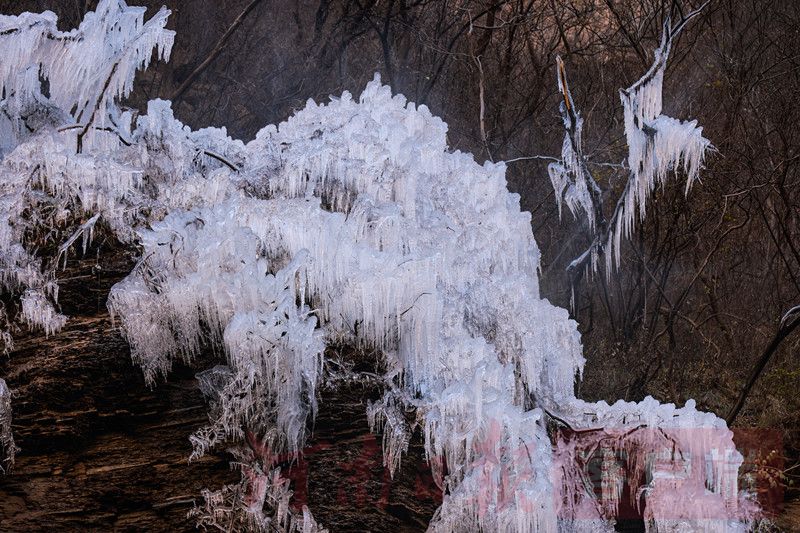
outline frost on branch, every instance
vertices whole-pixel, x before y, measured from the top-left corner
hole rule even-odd
[[[588,169],[582,147],[582,133],[583,121],[575,105],[567,82],[564,64],[560,57],[557,57],[558,81],[559,91],[563,97],[559,107],[565,129],[565,134],[562,146],[561,160],[548,165],[548,172],[554,189],[560,217],[562,209],[562,201],[566,203],[573,215],[577,217],[581,211],[585,213],[590,229],[594,230],[598,222],[606,223],[602,218],[601,191]],[[599,215],[600,221],[594,219]]]
[[[148,66],[155,50],[163,59],[168,59],[174,34],[164,29],[169,12],[164,8],[145,23],[145,8],[129,7],[121,0],[101,0],[96,11],[88,14],[78,29],[67,32],[58,31],[54,13],[0,16],[0,209],[0,291],[22,293],[19,319],[50,334],[61,329],[67,319],[56,311],[57,293],[53,270],[57,261],[43,262],[34,251],[67,236],[71,225],[88,219],[91,224],[77,227],[84,240],[84,248],[99,214],[105,221],[130,234],[131,205],[125,202],[142,172],[119,158],[103,157],[102,152],[116,150],[130,126],[130,116],[120,112],[114,101],[131,93],[136,70]],[[74,152],[84,138],[97,140],[97,155],[88,158]],[[65,258],[74,237],[63,244],[59,252]]]
[[[15,455],[17,451],[13,437],[11,427],[12,418],[11,403],[11,393],[3,379],[0,379],[0,473],[6,474],[14,464]]]
[[[589,228],[594,236],[593,242],[587,250],[570,264],[570,270],[580,269],[589,263],[596,270],[598,255],[604,255],[607,275],[620,263],[621,240],[632,235],[637,219],[644,220],[648,200],[656,187],[665,183],[671,173],[682,171],[686,178],[686,194],[697,179],[707,151],[712,148],[710,141],[702,136],[702,128],[694,121],[683,121],[662,115],[662,93],[664,76],[670,51],[674,40],[686,24],[703,9],[704,5],[684,17],[673,27],[669,16],[665,21],[660,45],[654,52],[654,61],[647,73],[629,88],[619,91],[623,106],[625,135],[628,147],[627,167],[628,179],[610,220],[606,222],[603,212],[601,192],[588,168],[588,161],[581,149],[582,122],[567,85],[563,62],[557,58],[559,92],[563,95],[561,113],[564,121],[565,133],[561,161],[549,165],[548,169],[560,212],[562,197],[574,215],[585,212]]]
[[[413,403],[408,399],[404,399],[399,391],[388,391],[380,401],[368,404],[367,411],[367,416],[371,432],[383,432],[384,466],[388,468],[392,478],[396,470],[400,466],[403,454],[407,453],[411,439],[413,429],[406,418],[407,405]]]
[[[656,187],[666,181],[671,171],[683,170],[686,177],[686,194],[697,178],[706,152],[711,146],[711,142],[702,136],[702,128],[694,121],[686,122],[662,115],[662,86],[668,58],[676,31],[671,26],[671,20],[666,18],[661,44],[655,52],[654,63],[646,74],[629,88],[620,91],[624,112],[625,134],[629,150],[628,163],[631,175],[612,219],[612,227],[607,243],[607,263],[612,250],[617,264],[620,260],[620,240],[622,236],[630,237],[637,218],[644,219],[647,200]]]
[[[279,468],[266,473],[256,466],[243,466],[243,480],[238,484],[227,485],[218,491],[202,490],[203,504],[190,511],[189,516],[196,520],[197,527],[206,531],[222,531],[234,533],[254,532],[259,533],[269,533],[277,531],[295,531],[299,533],[328,533],[328,530],[320,526],[306,506],[302,507],[302,517],[291,512],[289,506],[293,492],[289,487],[289,480],[281,477]],[[263,513],[264,508],[276,510],[273,515]]]

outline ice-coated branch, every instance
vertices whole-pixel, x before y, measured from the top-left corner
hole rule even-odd
[[[78,134],[76,142],[77,146],[76,151],[81,154],[83,147],[83,139],[92,126],[98,111],[106,97],[106,94],[119,66],[119,63],[115,63],[111,68],[111,70],[102,88],[99,96],[96,100],[90,116],[86,123]]]
[[[400,465],[403,453],[407,453],[413,430],[406,419],[406,413],[407,405],[401,392],[395,390],[387,392],[380,401],[368,403],[367,416],[372,432],[383,432],[384,466],[388,468],[391,478],[395,472]]]
[[[548,171],[556,196],[557,204],[561,215],[562,200],[566,202],[574,216],[578,216],[582,210],[587,218],[590,229],[601,233],[607,228],[603,211],[601,190],[588,168],[587,161],[582,149],[582,133],[583,121],[574,103],[567,80],[565,67],[561,58],[557,57],[558,88],[562,96],[560,110],[565,130],[561,160],[548,166]]]
[[[708,0],[699,7],[685,15],[682,14],[680,19],[673,27],[671,15],[666,17],[663,24],[661,42],[660,46],[656,49],[653,63],[646,73],[630,87],[621,91],[628,93],[635,91],[647,85],[656,80],[659,75],[663,76],[663,72],[666,68],[666,64],[671,48],[672,44],[690,20],[699,15],[702,11],[711,1]],[[676,1],[674,5],[679,7]]]
[[[619,91],[624,111],[625,133],[629,150],[627,163],[631,173],[624,192],[610,221],[610,232],[605,242],[607,267],[611,266],[612,249],[616,266],[620,261],[620,239],[631,235],[637,219],[643,219],[646,213],[647,200],[657,186],[666,182],[669,171],[683,170],[686,177],[686,194],[698,176],[706,153],[711,147],[711,142],[702,136],[702,128],[697,126],[697,121],[685,122],[662,115],[662,86],[668,58],[674,40],[689,20],[699,13],[705,4],[672,26],[670,16],[665,20],[661,44],[656,50],[653,64],[648,72],[629,88]]]
[[[80,237],[82,240],[82,250],[84,254],[86,253],[88,246],[92,239],[94,227],[100,217],[100,214],[95,214],[86,222],[80,225],[70,238],[69,238],[59,247],[56,262],[58,264],[63,256],[64,261],[63,264],[66,269],[67,255],[70,248]]]
[[[561,58],[557,55],[557,77],[559,91],[561,95],[560,110],[565,130],[561,159],[548,165],[548,172],[555,194],[560,217],[562,213],[562,202],[566,202],[574,217],[585,214],[592,237],[592,245],[568,266],[568,270],[575,278],[576,273],[582,272],[585,265],[590,262],[594,269],[602,245],[598,236],[607,233],[607,225],[602,202],[602,192],[588,167],[588,161],[582,150],[582,131],[583,121],[575,104],[568,84],[565,66]]]
[[[706,154],[712,144],[702,136],[702,128],[694,121],[685,122],[662,115],[662,86],[668,58],[673,42],[689,21],[700,13],[707,3],[683,17],[674,26],[669,16],[664,23],[660,46],[655,50],[653,63],[648,71],[630,87],[620,91],[624,114],[625,133],[628,146],[627,168],[630,176],[607,224],[602,209],[602,195],[588,168],[588,163],[580,149],[580,132],[582,124],[568,89],[562,60],[557,60],[559,90],[563,97],[561,110],[566,132],[561,160],[548,168],[559,206],[563,195],[574,214],[579,206],[585,213],[593,235],[589,248],[567,266],[570,272],[579,273],[588,265],[596,269],[598,256],[604,255],[607,276],[620,264],[621,239],[630,237],[637,221],[644,218],[649,197],[657,186],[665,183],[670,173],[682,171],[686,177],[685,193],[697,179]]]
[[[288,506],[293,494],[288,479],[282,477],[279,469],[265,472],[256,466],[244,466],[241,483],[228,485],[217,491],[202,490],[203,504],[196,507],[189,512],[189,517],[196,519],[197,527],[207,531],[219,531],[227,533],[274,533],[278,532],[293,533],[329,533],[317,523],[307,506],[303,505],[301,513],[294,513]]]

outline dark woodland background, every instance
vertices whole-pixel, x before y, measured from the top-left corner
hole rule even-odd
[[[156,63],[138,78],[138,88],[128,105],[141,108],[151,98],[173,98],[176,115],[192,127],[225,126],[233,137],[251,139],[262,126],[284,120],[310,97],[321,103],[347,89],[357,95],[377,71],[394,91],[427,106],[449,124],[449,145],[473,153],[478,160],[508,160],[509,189],[521,194],[523,208],[533,213],[533,232],[542,251],[542,293],[557,305],[569,306],[572,287],[564,267],[590,244],[588,231],[566,211],[560,222],[544,160],[532,156],[559,156],[563,137],[555,72],[556,54],[565,59],[573,95],[584,116],[584,145],[608,206],[613,206],[628,176],[616,168],[626,155],[618,89],[628,86],[649,68],[663,21],[674,3],[666,0],[259,0],[136,0],[153,11],[166,2],[177,35],[170,63]],[[695,397],[699,407],[726,416],[777,329],[781,316],[800,301],[800,2],[795,0],[713,0],[680,36],[671,56],[664,89],[665,114],[682,119],[697,119],[716,149],[687,198],[680,179],[658,192],[635,238],[625,246],[621,270],[608,280],[603,272],[576,285],[574,317],[579,322],[588,362],[579,392],[585,399],[639,400],[647,395],[678,404]],[[167,516],[181,526],[187,503],[204,487],[234,480],[221,456],[218,463],[187,467],[188,433],[203,422],[204,410],[188,369],[151,393],[127,358],[127,348],[109,326],[104,301],[109,285],[127,272],[112,244],[98,243],[93,252],[101,254],[65,273],[64,307],[73,306],[78,317],[65,332],[46,341],[31,335],[0,367],[16,397],[15,428],[22,451],[16,475],[0,481],[0,516],[12,531],[58,523],[69,527],[160,528]],[[785,446],[776,453],[794,466],[800,446],[800,330],[782,341],[748,396],[735,425],[777,430]],[[371,527],[419,529],[436,504],[415,505],[412,480],[392,495]],[[0,13],[54,10],[63,29],[75,27],[96,2],[79,0],[0,0]],[[59,483],[76,484],[84,494],[62,514],[49,514],[48,498],[59,498]],[[362,439],[350,419],[334,409],[329,429],[357,449]],[[125,468],[100,472],[96,479],[76,466],[89,451]],[[213,61],[196,77],[191,77],[242,12],[242,18]],[[792,500],[795,469],[775,476]],[[338,525],[334,506],[315,515],[324,524]],[[131,478],[148,488],[132,507]],[[163,470],[138,470],[160,453]],[[58,466],[64,447],[81,451],[64,456],[70,466]],[[359,394],[351,392],[344,401],[358,402]],[[685,12],[700,4],[694,0],[682,6]],[[86,525],[87,512],[99,522]]]

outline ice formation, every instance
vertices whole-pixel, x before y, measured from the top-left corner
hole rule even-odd
[[[562,213],[562,203],[566,203],[573,215],[577,217],[581,212],[585,213],[590,229],[595,230],[596,202],[600,201],[601,191],[588,169],[582,147],[582,135],[583,121],[574,103],[566,78],[565,67],[561,58],[557,56],[558,87],[563,99],[560,104],[560,111],[564,125],[565,133],[562,148],[561,160],[548,165],[548,173],[553,186],[560,217]]]
[[[68,32],[58,31],[56,15],[51,12],[0,17],[0,167],[0,207],[4,216],[0,219],[0,290],[23,292],[21,316],[28,323],[50,334],[59,330],[67,320],[52,306],[57,300],[57,289],[50,269],[24,244],[36,228],[49,232],[40,241],[47,242],[57,228],[84,214],[94,215],[103,214],[105,219],[117,223],[121,231],[126,225],[124,200],[140,171],[98,156],[82,157],[79,153],[84,138],[109,145],[97,146],[98,152],[116,148],[129,126],[130,116],[120,111],[114,100],[130,94],[136,70],[147,67],[155,51],[162,59],[168,59],[175,32],[164,29],[169,12],[165,7],[144,23],[145,7],[128,7],[122,0],[102,0],[96,11],[88,14],[78,29]]]
[[[280,126],[267,126],[248,144],[233,140],[221,129],[190,130],[174,118],[168,102],[155,100],[131,128],[130,117],[95,132],[95,143],[78,146],[78,132],[56,122],[21,138],[0,164],[4,213],[2,278],[6,289],[22,288],[22,319],[54,333],[65,320],[50,305],[58,295],[51,269],[65,259],[68,248],[100,225],[121,241],[140,245],[141,259],[128,277],[113,288],[108,303],[149,383],[167,375],[175,359],[192,360],[205,346],[217,348],[226,362],[197,376],[211,407],[209,425],[192,436],[195,457],[215,446],[237,442],[243,483],[206,494],[206,505],[193,513],[202,526],[228,523],[242,529],[319,531],[308,509],[296,517],[287,509],[291,490],[277,468],[277,458],[301,454],[315,413],[326,343],[343,342],[379,350],[385,362],[385,398],[368,408],[371,425],[384,431],[385,462],[392,472],[400,463],[411,432],[404,411],[416,411],[427,456],[446,495],[430,526],[431,531],[611,531],[625,487],[651,531],[743,531],[749,506],[737,489],[737,472],[742,460],[723,421],[713,415],[648,400],[639,403],[589,404],[574,397],[574,383],[584,363],[577,327],[565,311],[539,297],[539,253],[532,234],[529,214],[520,211],[519,196],[507,191],[504,163],[478,165],[470,155],[448,150],[445,124],[424,106],[414,106],[375,79],[356,100],[347,93],[323,106],[312,102]],[[43,265],[24,236],[32,232],[59,241],[57,258]],[[585,461],[599,450],[608,465],[596,497]],[[40,33],[29,23],[54,20],[46,15],[1,19],[4,26]],[[97,10],[124,20],[134,11],[121,1],[103,0]],[[80,26],[85,35],[102,35],[107,19],[93,14]],[[78,102],[99,101],[95,85],[70,90]],[[679,459],[691,458],[689,474],[677,479],[672,470]],[[28,63],[20,60],[2,68],[9,80]],[[142,41],[152,48],[172,40],[166,33]],[[108,117],[125,116],[106,98]],[[42,104],[59,108],[64,101],[49,99]],[[139,19],[127,32],[144,31]]]
[[[661,44],[655,52],[654,63],[646,74],[629,88],[619,91],[624,111],[625,134],[629,150],[627,162],[631,175],[611,221],[612,227],[606,246],[609,266],[612,253],[618,265],[620,260],[620,240],[622,236],[630,237],[637,218],[644,219],[647,200],[656,187],[665,183],[671,171],[683,170],[686,177],[685,189],[687,193],[698,176],[704,157],[711,144],[702,134],[702,127],[698,127],[696,121],[682,121],[662,115],[662,91],[664,75],[674,35],[669,18],[665,22]]]
[[[628,150],[627,165],[629,176],[623,192],[616,205],[611,219],[606,223],[603,213],[600,191],[587,166],[587,160],[581,149],[582,122],[566,83],[563,61],[557,60],[559,90],[564,97],[560,107],[565,129],[561,160],[549,165],[548,169],[560,212],[563,198],[574,215],[585,212],[588,224],[596,237],[590,248],[570,265],[571,268],[590,262],[594,269],[599,255],[604,255],[606,271],[610,276],[613,265],[619,266],[622,237],[630,238],[637,220],[644,220],[648,199],[657,186],[665,184],[671,173],[677,174],[682,170],[686,177],[686,194],[698,178],[706,153],[712,147],[710,141],[704,137],[696,121],[681,121],[662,114],[662,94],[664,74],[673,41],[688,21],[703,9],[704,5],[689,14],[673,27],[669,17],[665,20],[660,47],[655,50],[653,63],[647,73],[630,87],[619,92],[624,112],[624,127]]]
[[[582,477],[575,442],[553,447],[547,424],[557,418],[575,431],[596,433],[611,450],[643,449],[642,454],[661,448],[644,446],[648,429],[676,433],[672,438],[691,456],[717,451],[725,456],[725,466],[696,464],[685,491],[669,491],[670,479],[656,475],[659,464],[638,460],[624,480],[640,491],[642,514],[657,528],[671,520],[700,520],[710,513],[718,520],[709,530],[730,528],[737,515],[736,471],[741,460],[721,419],[685,407],[661,406],[654,401],[610,407],[583,403],[572,395],[575,376],[583,366],[577,329],[566,313],[538,297],[538,254],[527,214],[519,211],[519,197],[507,192],[503,164],[478,165],[470,156],[446,149],[446,126],[424,107],[416,108],[375,80],[356,101],[348,93],[324,106],[313,103],[278,127],[268,126],[251,143],[216,147],[238,170],[221,165],[193,179],[212,185],[204,195],[174,193],[188,203],[139,233],[143,259],[131,275],[114,288],[109,301],[149,379],[167,373],[175,357],[190,359],[208,341],[224,349],[229,365],[201,376],[214,406],[211,425],[194,437],[197,455],[225,439],[246,439],[249,432],[274,455],[302,451],[308,419],[313,416],[325,342],[344,341],[380,349],[387,361],[387,399],[370,407],[373,423],[383,422],[388,467],[396,468],[409,437],[397,405],[408,404],[419,411],[428,454],[447,495],[431,526],[431,530],[535,530],[611,526],[614,504],[599,508],[587,500],[567,501]],[[166,146],[187,136],[160,102],[139,123],[162,133]],[[165,122],[157,129],[149,123],[153,112]],[[203,191],[188,178],[180,189]],[[698,490],[704,494],[702,507],[693,506]],[[555,467],[566,474],[555,483]],[[201,150],[210,142],[198,135]],[[221,132],[205,134],[219,141]]]
[[[241,457],[244,465],[243,478],[241,484],[227,485],[218,491],[202,490],[204,504],[193,509],[188,515],[196,520],[198,529],[208,530],[261,532],[268,533],[279,531],[296,531],[300,533],[329,533],[317,523],[307,506],[302,506],[301,513],[294,514],[290,512],[290,502],[293,494],[289,480],[282,477],[278,468],[265,473],[257,464],[253,464],[253,457]],[[265,514],[264,509],[274,510],[274,514]],[[243,505],[247,512],[237,512]]]

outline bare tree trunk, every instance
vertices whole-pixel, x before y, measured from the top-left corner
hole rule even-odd
[[[732,425],[744,404],[756,381],[783,340],[791,334],[793,330],[800,326],[800,305],[794,307],[785,314],[780,323],[779,328],[772,340],[763,353],[753,370],[750,377],[742,390],[736,403],[727,416],[726,419],[728,426]]]

